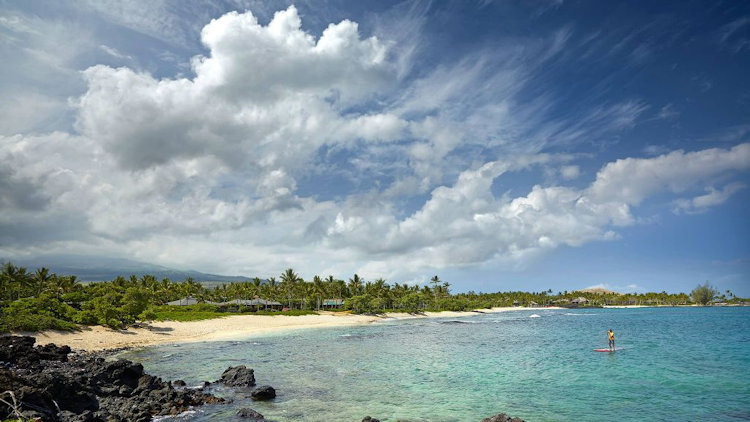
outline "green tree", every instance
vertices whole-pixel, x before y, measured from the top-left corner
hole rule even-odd
[[[48,268],[44,268],[37,269],[34,274],[32,279],[33,289],[34,290],[33,295],[38,296],[44,291],[50,281],[51,277]]]
[[[125,292],[122,299],[122,306],[121,308],[125,317],[127,317],[128,323],[134,321],[138,316],[140,314],[147,309],[151,301],[152,295],[151,291],[145,287],[130,287]]]
[[[434,275],[430,280],[430,282],[433,286],[433,291],[432,289],[435,304],[435,308],[440,309],[438,302],[438,287],[441,282],[441,281],[437,275]]]
[[[362,279],[355,273],[352,278],[349,279],[348,286],[349,293],[351,297],[359,295],[363,292],[364,284]]]
[[[421,294],[417,292],[410,292],[401,297],[398,302],[400,308],[405,311],[411,313],[417,313],[420,309],[420,304],[422,300]]]
[[[711,303],[718,294],[718,290],[711,286],[707,281],[702,285],[698,285],[696,288],[692,290],[690,296],[692,301],[699,304],[704,305]]]
[[[8,262],[3,265],[2,272],[0,272],[0,280],[2,280],[3,292],[3,299],[12,300],[26,296],[26,292],[29,288],[30,278],[25,267],[18,267],[9,262]]]
[[[302,280],[296,272],[291,268],[289,268],[283,272],[280,277],[280,281],[284,291],[286,293],[290,309],[292,305],[294,297],[296,284]]]
[[[317,300],[316,305],[316,309],[319,310],[322,302],[322,296],[326,294],[326,286],[320,276],[316,275],[313,278],[313,291],[315,296]]]

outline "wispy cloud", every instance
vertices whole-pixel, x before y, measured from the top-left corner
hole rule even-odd
[[[106,53],[111,56],[118,59],[123,59],[132,60],[132,56],[126,55],[120,52],[116,49],[112,47],[105,45],[100,45],[99,48]]]
[[[750,49],[750,37],[747,36],[750,25],[750,17],[746,16],[742,16],[723,26],[718,31],[718,38],[719,42],[723,47],[727,48],[735,54],[742,52],[743,50]]]
[[[730,198],[733,194],[746,187],[745,183],[735,182],[726,185],[722,189],[718,190],[713,187],[706,188],[707,193],[703,195],[697,196],[690,199],[680,199],[675,201],[674,212],[677,214],[683,213],[690,214],[704,213],[711,207],[719,205],[723,203]]]

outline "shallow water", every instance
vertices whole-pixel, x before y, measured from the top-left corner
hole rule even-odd
[[[254,369],[258,385],[271,384],[277,391],[277,399],[271,403],[254,402],[235,390],[219,388],[214,393],[235,399],[233,405],[207,406],[185,417],[186,421],[233,420],[238,407],[251,407],[274,421],[358,421],[368,414],[383,421],[478,421],[501,411],[530,421],[591,420],[750,420],[750,308],[640,308],[630,309],[558,310],[537,309],[463,317],[388,321],[367,326],[315,329],[237,341],[157,346],[125,353],[123,357],[143,363],[147,371],[167,379],[183,379],[190,385],[216,380],[226,367],[244,364]],[[606,329],[613,328],[620,350],[614,353],[596,353],[593,349],[607,346]]]

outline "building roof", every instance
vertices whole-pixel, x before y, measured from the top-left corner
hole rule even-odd
[[[167,303],[167,305],[178,306],[185,306],[194,305],[198,303],[199,303],[197,299],[189,296],[184,298],[173,301]]]
[[[265,299],[256,298],[251,300],[235,299],[230,301],[222,302],[221,301],[220,305],[234,305],[255,306],[281,306],[282,304],[278,302],[265,300]]]
[[[570,301],[574,303],[588,302],[589,300],[584,297],[578,297]]]
[[[219,305],[219,303],[210,301],[200,301],[200,300],[190,296],[183,298],[173,301],[166,303],[167,305],[178,306],[185,306],[194,305],[200,303],[216,305]]]

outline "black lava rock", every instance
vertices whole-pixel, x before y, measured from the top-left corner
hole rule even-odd
[[[268,385],[264,385],[256,388],[251,392],[251,399],[259,401],[266,400],[270,400],[276,397],[276,393],[274,388]]]
[[[125,360],[109,362],[97,353],[71,354],[70,347],[50,345],[34,347],[35,339],[31,337],[8,336],[0,338],[0,359],[7,364],[0,366],[0,391],[12,391],[15,398],[16,409],[0,402],[0,420],[15,418],[17,409],[25,418],[49,421],[150,421],[154,415],[175,415],[191,407],[209,403],[222,403],[224,399],[198,391],[184,389],[176,390],[171,384],[144,372],[142,365]]]
[[[230,386],[241,387],[255,386],[254,369],[246,368],[243,364],[239,366],[227,368],[221,375],[221,380],[215,381]]]
[[[246,408],[242,408],[238,410],[237,415],[238,416],[242,418],[248,418],[252,420],[259,421],[264,420],[264,416],[256,411],[252,409]]]

